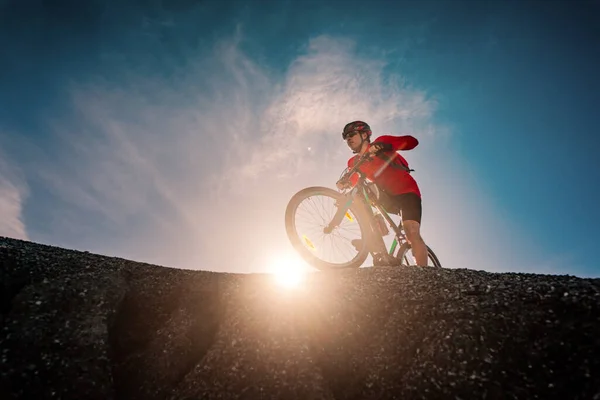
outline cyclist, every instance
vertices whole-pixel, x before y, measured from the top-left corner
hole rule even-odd
[[[402,213],[402,220],[405,232],[418,266],[427,266],[427,250],[426,245],[420,233],[420,228],[422,213],[421,193],[416,181],[410,174],[408,163],[397,151],[402,150],[410,150],[416,147],[419,143],[417,139],[410,135],[398,136],[385,135],[377,137],[371,144],[372,130],[368,124],[362,121],[354,121],[345,125],[342,136],[351,150],[357,155],[348,160],[348,168],[352,168],[356,160],[367,151],[373,156],[358,168],[372,181],[376,184],[382,194],[380,201],[388,213],[397,214]],[[374,265],[390,264],[391,260],[385,255],[386,251],[384,246],[378,250],[381,256],[374,259]],[[344,189],[355,185],[358,180],[358,174],[353,174],[350,178],[350,182],[337,182],[338,189]],[[356,247],[360,244],[353,240]]]

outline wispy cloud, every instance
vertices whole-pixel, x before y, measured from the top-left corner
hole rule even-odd
[[[27,188],[22,176],[16,168],[12,167],[5,155],[0,151],[0,236],[5,236],[25,240],[29,240],[26,227],[23,218],[23,204],[28,193]]]
[[[274,174],[281,179],[294,178],[303,170],[312,173],[325,167],[338,167],[341,158],[347,158],[347,151],[341,140],[341,129],[349,120],[362,119],[370,121],[375,129],[380,131],[397,127],[400,121],[426,120],[431,117],[434,104],[421,91],[404,88],[399,78],[386,80],[383,73],[384,61],[359,56],[356,44],[350,40],[325,36],[320,36],[310,41],[304,54],[300,55],[290,66],[282,83],[274,88],[271,102],[261,117],[260,133],[258,141],[256,132],[246,132],[244,151],[250,150],[248,161],[241,170],[236,170],[236,177],[241,173],[244,178],[255,178],[265,173]],[[311,152],[316,153],[316,157],[308,157]]]

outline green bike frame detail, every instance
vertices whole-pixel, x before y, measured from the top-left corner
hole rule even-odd
[[[359,187],[362,188],[362,193],[365,203],[366,208],[368,211],[371,221],[374,215],[372,207],[374,206],[369,207],[371,203],[366,187],[362,185],[357,185],[352,188],[352,190],[345,195],[348,199],[344,205],[345,206],[339,208],[338,211],[330,223],[329,227],[332,228],[340,223],[347,211],[353,203]],[[401,229],[403,225],[396,225],[391,218],[383,206],[375,202],[375,208],[377,209],[392,228],[395,234],[394,238],[389,250],[389,254],[392,256],[399,243],[398,240],[398,236],[402,236]]]

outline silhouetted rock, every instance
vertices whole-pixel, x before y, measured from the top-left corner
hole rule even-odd
[[[1,332],[0,339],[0,399],[182,399],[476,399],[600,399],[600,280],[563,276],[488,272],[463,269],[371,268],[310,274],[301,287],[286,291],[265,274],[234,274],[174,269],[0,237]]]

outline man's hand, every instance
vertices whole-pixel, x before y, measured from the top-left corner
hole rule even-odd
[[[344,190],[342,189],[350,188],[351,186],[351,184],[346,180],[341,180],[337,182],[336,181],[336,185],[339,190]]]
[[[374,142],[376,143],[372,143],[369,148],[368,151],[370,154],[374,154],[378,152],[384,150],[382,151],[390,150],[391,146],[387,143],[382,143]]]

